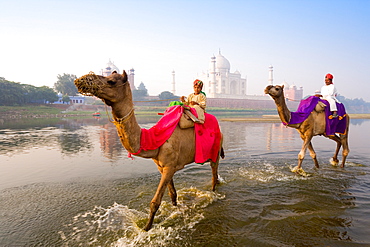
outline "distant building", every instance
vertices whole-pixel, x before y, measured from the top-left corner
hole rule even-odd
[[[290,85],[285,81],[280,85],[284,86],[284,95],[286,99],[293,101],[300,101],[303,97],[303,87],[296,88],[298,87],[294,84]],[[273,85],[273,67],[271,64],[269,67],[269,74],[268,83],[269,85]]]
[[[207,72],[205,72],[198,76],[198,79],[202,80],[204,84],[203,89],[207,96],[207,98],[225,98],[242,99],[246,98],[246,94],[247,78],[242,78],[240,72],[237,70],[233,73],[230,72],[230,62],[220,53],[216,56],[211,57],[210,66]]]
[[[86,97],[82,95],[74,96],[69,96],[70,100],[70,102],[63,102],[63,96],[60,92],[58,95],[58,100],[52,103],[55,104],[85,104],[85,101]]]
[[[284,85],[284,94],[285,98],[289,100],[300,101],[303,97],[303,87],[299,87],[299,88],[295,85],[294,84],[290,85],[286,82],[285,81],[281,84]]]
[[[101,71],[101,75],[106,77],[107,76],[111,75],[113,71],[116,71],[117,73],[121,73],[118,67],[109,59],[109,61],[106,65]]]
[[[101,75],[106,77],[107,76],[111,75],[113,71],[114,72],[115,71],[120,74],[121,72],[115,64],[109,60],[109,61],[106,65],[104,69],[101,70]],[[135,70],[133,68],[128,71],[126,71],[126,72],[128,76],[128,82],[129,80],[131,90],[133,90],[135,89],[134,80],[134,76],[135,76],[134,72]]]

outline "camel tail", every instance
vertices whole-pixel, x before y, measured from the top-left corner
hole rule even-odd
[[[223,147],[221,147],[220,156],[223,160],[225,157],[225,155]]]

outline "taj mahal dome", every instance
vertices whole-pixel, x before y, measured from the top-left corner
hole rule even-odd
[[[237,69],[234,73],[230,72],[230,62],[219,52],[219,54],[211,57],[211,59],[208,71],[198,75],[198,79],[202,80],[204,84],[203,89],[207,96],[207,98],[222,98],[245,99],[247,96],[247,78],[242,78],[240,73]]]
[[[113,71],[114,72],[115,71],[120,74],[121,72],[117,66],[109,59],[108,63],[106,65],[101,71],[101,75],[106,77],[107,76],[111,75]],[[135,73],[134,75],[135,70],[133,68],[128,71],[127,70],[128,80],[129,81],[131,90],[132,90],[136,89],[135,85],[135,81],[134,79]]]

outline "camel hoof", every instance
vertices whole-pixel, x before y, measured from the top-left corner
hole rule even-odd
[[[296,173],[296,174],[304,177],[308,177],[309,176],[300,166],[300,168],[297,166],[293,168],[292,167],[291,172]]]
[[[339,162],[338,160],[334,160],[332,157],[330,160],[330,164],[333,166],[338,166]]]
[[[151,226],[147,226],[149,225],[146,226],[142,229],[145,231],[149,231],[151,228]]]
[[[297,166],[293,168],[291,168],[291,172],[296,173],[298,173],[296,172],[300,169],[302,169]]]

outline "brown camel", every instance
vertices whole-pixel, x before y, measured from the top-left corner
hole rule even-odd
[[[316,158],[316,154],[313,148],[311,141],[314,136],[318,135],[322,135],[336,142],[337,144],[336,150],[333,157],[331,161],[333,165],[338,165],[339,161],[337,157],[340,150],[341,146],[343,146],[342,155],[342,161],[341,166],[343,169],[347,157],[349,152],[348,142],[349,120],[349,116],[346,117],[347,121],[347,126],[345,134],[330,136],[325,135],[326,120],[325,119],[325,111],[321,110],[316,110],[312,111],[308,118],[304,122],[297,124],[289,124],[287,126],[297,129],[303,141],[303,144],[301,150],[298,155],[298,165],[293,171],[297,171],[301,169],[301,165],[305,155],[307,147],[314,162],[316,167],[319,168],[318,162]],[[265,88],[265,93],[270,95],[274,100],[276,104],[278,113],[281,121],[285,123],[289,123],[291,117],[291,113],[288,108],[285,101],[284,92],[284,86],[274,86],[270,85]],[[321,107],[317,106],[316,109]]]
[[[177,206],[177,194],[174,186],[173,177],[176,171],[181,170],[186,165],[194,162],[195,154],[195,139],[194,128],[181,129],[178,125],[170,138],[161,146],[157,149],[153,150],[139,152],[140,146],[141,129],[137,122],[135,117],[131,91],[125,70],[122,74],[114,73],[107,77],[105,77],[91,73],[75,80],[75,84],[79,92],[86,95],[93,95],[101,99],[106,105],[111,106],[113,118],[122,144],[128,152],[144,158],[151,158],[156,164],[158,169],[161,174],[161,178],[155,194],[150,204],[150,209],[149,220],[144,228],[147,232],[152,226],[155,215],[159,207],[166,188],[167,187],[173,205]],[[212,190],[214,191],[215,187],[218,182],[218,171],[219,157],[223,155],[222,145],[220,145],[219,155],[216,162],[211,162],[210,165],[212,169]]]

